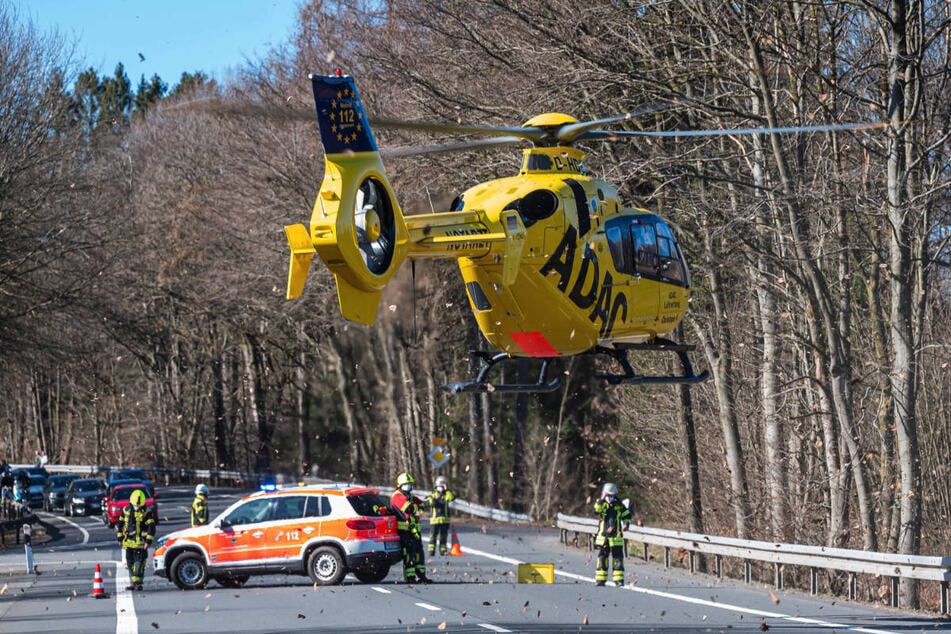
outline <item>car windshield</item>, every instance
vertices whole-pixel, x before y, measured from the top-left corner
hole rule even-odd
[[[72,481],[76,479],[76,476],[64,475],[59,475],[57,476],[52,476],[48,479],[47,484],[52,487],[55,486],[66,486]]]
[[[30,486],[42,486],[46,484],[46,479],[44,476],[36,474],[30,474],[29,479]]]
[[[122,488],[117,488],[112,491],[111,497],[113,501],[124,501],[129,499],[133,491],[142,490],[146,487],[120,487]]]
[[[347,498],[357,513],[364,516],[377,516],[381,514],[380,509],[388,509],[388,502],[380,494],[369,492],[356,495],[350,495]]]
[[[121,470],[115,473],[112,478],[113,480],[126,479],[138,479],[145,480],[146,478],[144,471],[139,469],[127,469],[125,470]]]
[[[102,487],[98,481],[90,480],[84,481],[74,481],[71,486],[73,491],[78,492],[86,492],[100,490]]]

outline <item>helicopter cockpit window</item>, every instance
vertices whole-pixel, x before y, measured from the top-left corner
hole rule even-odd
[[[657,250],[657,242],[653,224],[635,224],[631,224],[631,232],[634,248],[636,271],[641,274],[656,275],[659,264]]]
[[[553,166],[552,160],[550,156],[543,154],[530,154],[526,166],[528,171],[550,171]]]
[[[607,226],[605,233],[615,269],[619,272],[626,272],[628,265],[625,258],[624,239],[623,241],[624,233],[621,227],[616,224]]]
[[[685,282],[684,267],[681,254],[677,244],[667,225],[662,222],[658,222],[656,226],[658,254],[660,258],[660,270],[662,278],[681,283]]]

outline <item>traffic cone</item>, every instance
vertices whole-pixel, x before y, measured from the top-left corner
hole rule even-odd
[[[464,554],[461,550],[461,546],[456,532],[453,524],[451,527],[451,547],[449,553],[450,556],[464,556]]]
[[[96,563],[93,588],[90,596],[98,599],[109,598],[110,595],[105,592],[101,572],[100,564]]]

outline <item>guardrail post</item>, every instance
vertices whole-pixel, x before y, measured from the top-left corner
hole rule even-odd
[[[900,603],[899,593],[900,587],[900,577],[891,577],[891,607],[898,608]]]
[[[848,592],[849,600],[854,601],[856,597],[857,593],[857,579],[856,574],[853,572],[849,573]]]
[[[941,614],[948,614],[949,610],[948,598],[949,592],[948,593],[949,583],[945,580],[940,581],[940,590]]]
[[[645,562],[649,562],[649,547],[648,543],[644,542],[643,545],[643,558]]]
[[[812,595],[818,595],[818,569],[813,566],[810,570],[810,591]]]
[[[688,552],[689,565],[689,569],[692,574],[695,573],[696,567],[696,554],[693,550]]]
[[[774,562],[774,584],[776,588],[780,590],[784,588],[783,570],[783,566],[778,562]]]
[[[715,555],[714,565],[716,577],[719,579],[722,579],[722,557],[719,553]]]
[[[744,578],[746,583],[750,583],[752,580],[752,563],[748,560],[744,560]]]
[[[664,548],[664,562],[665,568],[669,568],[670,566],[670,548],[666,546]]]

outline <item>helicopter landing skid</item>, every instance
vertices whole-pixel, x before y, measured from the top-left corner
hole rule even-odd
[[[658,338],[653,341],[637,344],[614,344],[613,348],[598,347],[592,352],[610,356],[620,365],[624,373],[598,375],[612,385],[651,384],[691,384],[706,381],[709,377],[709,372],[705,370],[699,374],[695,374],[687,352],[694,350],[694,346],[681,344],[662,338]],[[636,373],[628,359],[628,353],[633,350],[654,352],[663,351],[677,353],[683,368],[683,375],[641,375]]]
[[[471,353],[480,356],[484,362],[475,380],[444,384],[441,388],[453,393],[481,393],[488,392],[511,393],[525,393],[552,392],[560,388],[560,378],[556,377],[546,382],[546,373],[549,359],[543,359],[537,381],[533,383],[517,383],[493,384],[487,380],[489,371],[500,362],[513,358],[507,353],[499,353],[491,356],[482,351],[471,351]]]

